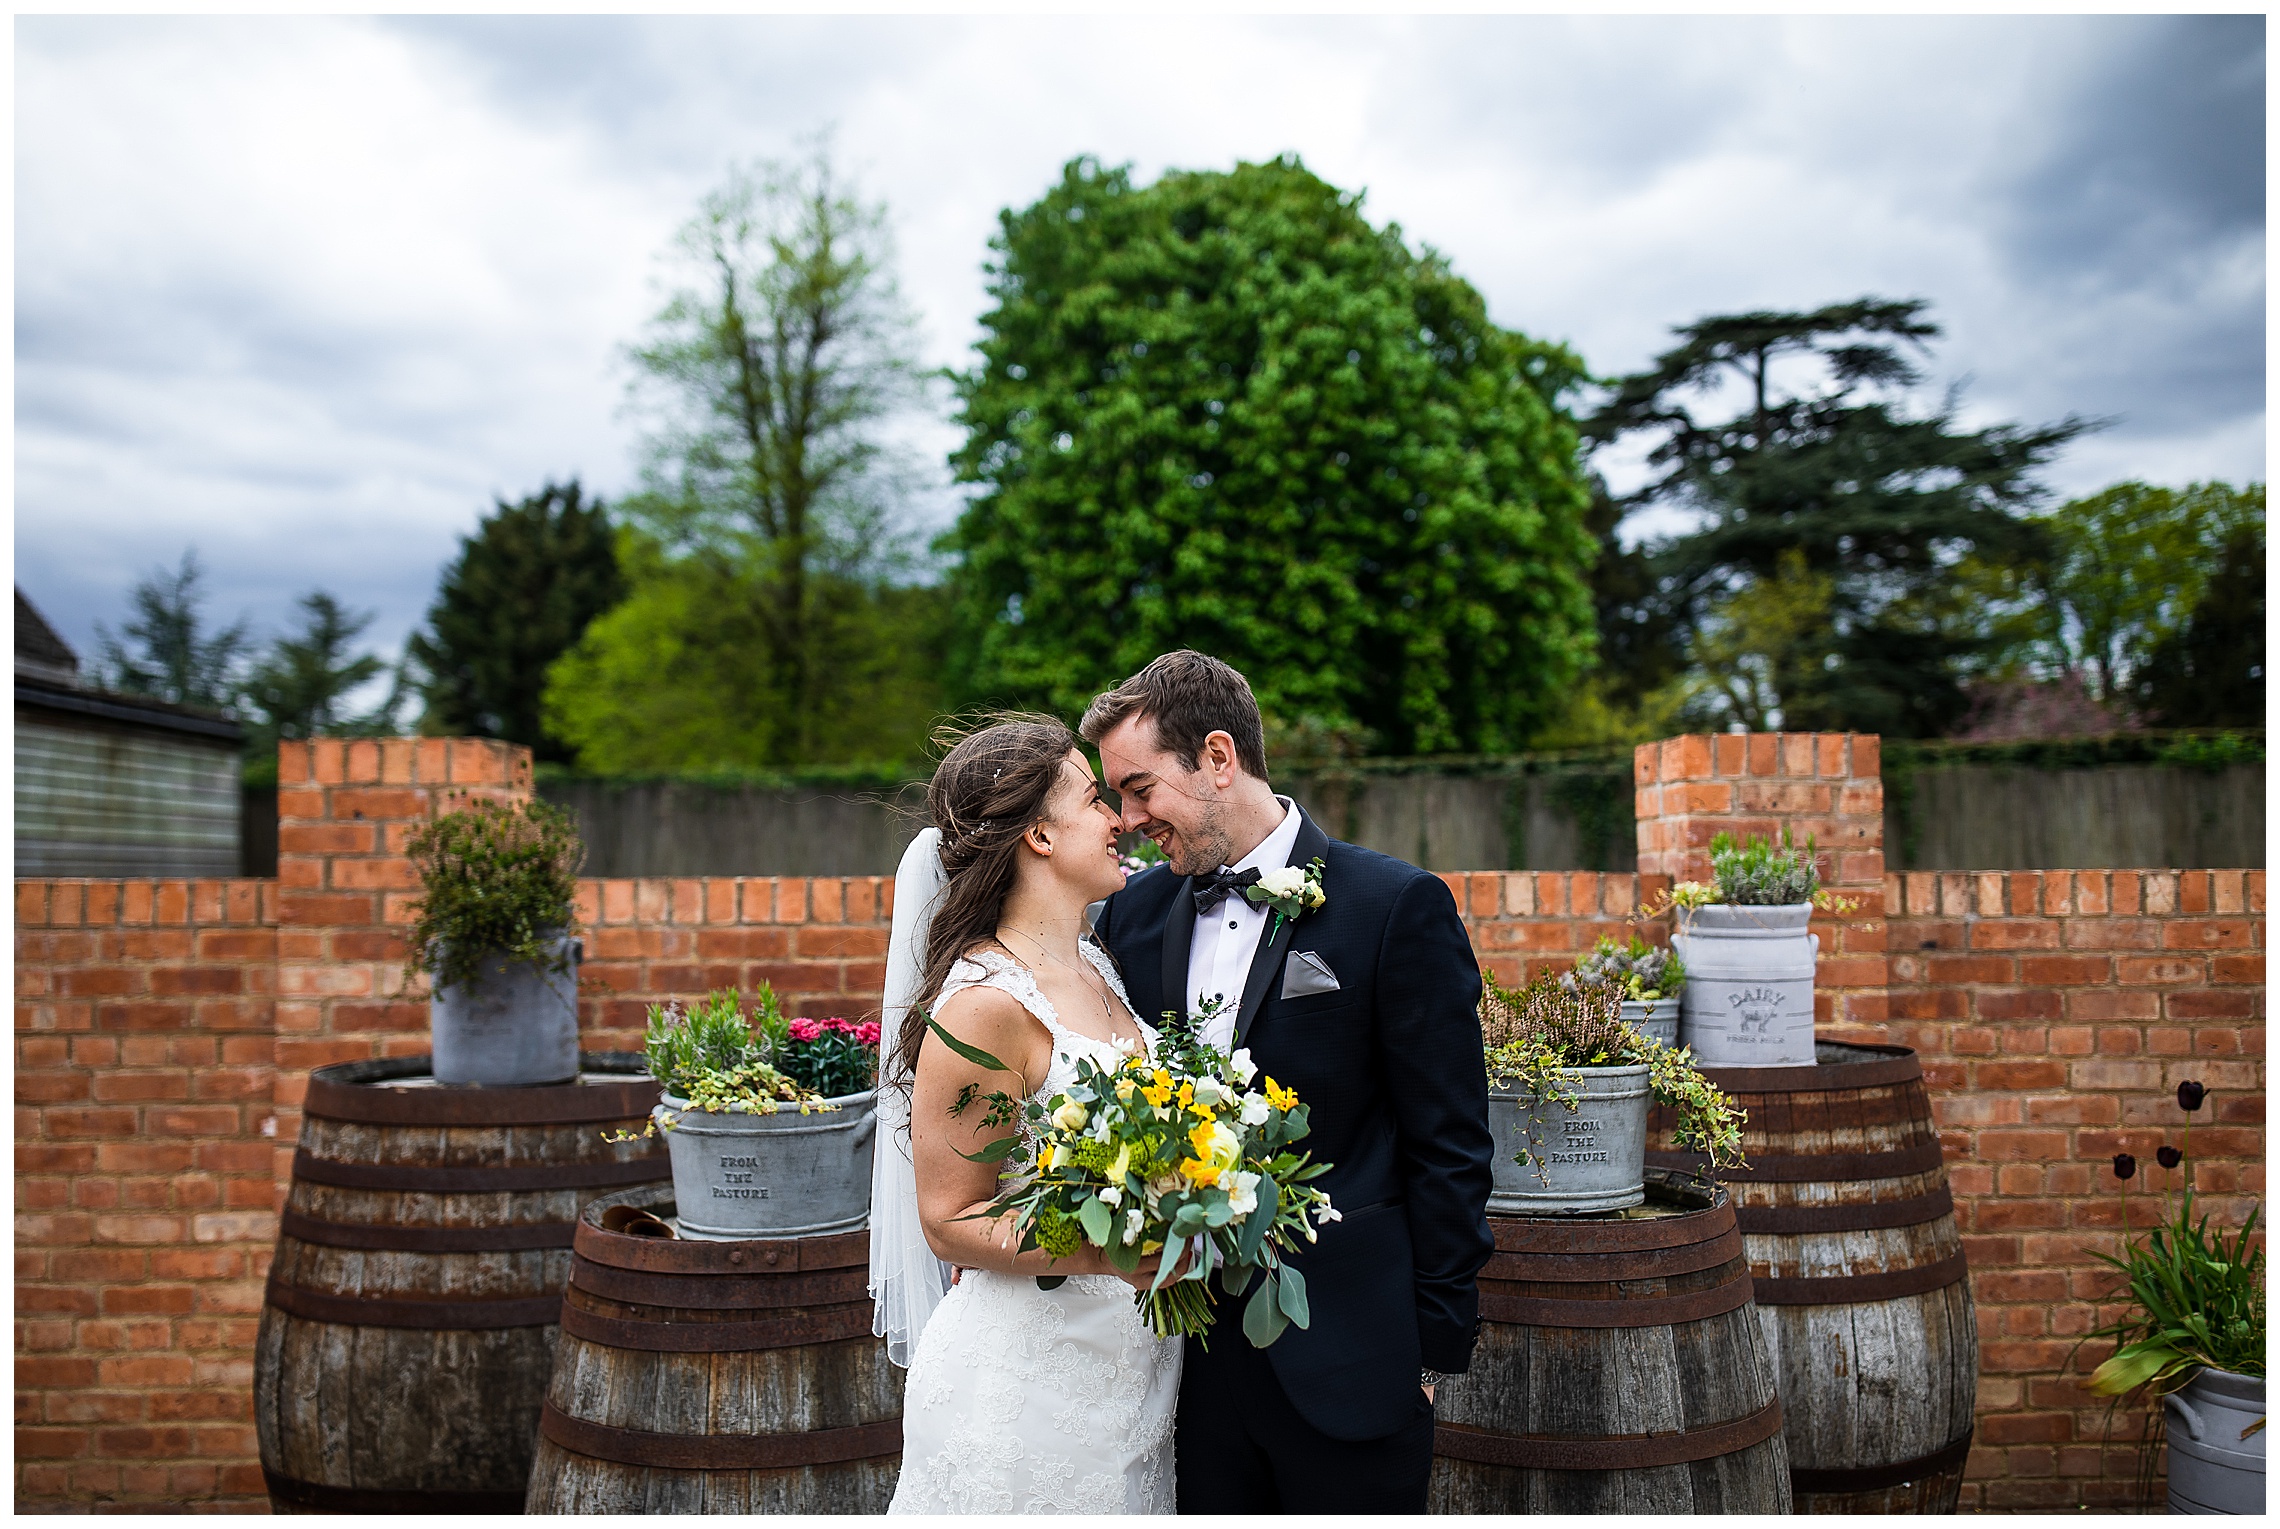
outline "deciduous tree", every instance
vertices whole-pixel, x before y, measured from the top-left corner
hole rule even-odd
[[[897,459],[889,444],[892,419],[920,400],[912,327],[891,276],[883,207],[860,200],[819,151],[804,163],[737,170],[704,203],[673,244],[670,298],[631,353],[648,432],[644,488],[619,506],[645,543],[626,604],[593,625],[552,671],[543,716],[585,763],[653,757],[660,696],[722,714],[680,719],[669,735],[710,738],[714,764],[782,766],[836,759],[857,735],[889,748],[849,717],[901,715],[880,691],[907,689],[935,668],[935,653],[910,649],[889,580],[902,569]],[[916,757],[925,732],[923,719],[883,757]],[[689,681],[699,675],[735,676],[736,694]]]
[[[1379,752],[1491,751],[1522,747],[1591,652],[1590,543],[1574,432],[1558,401],[1583,375],[1572,354],[1492,324],[1481,296],[1431,250],[1412,251],[1398,227],[1372,227],[1360,204],[1289,158],[1220,172],[1174,172],[1143,188],[1128,173],[1079,158],[1035,205],[1001,214],[979,366],[959,384],[967,440],[954,461],[978,492],[948,538],[958,630],[953,683],[964,698],[1044,706],[1073,717],[1092,695],[1170,648],[1192,645],[1237,665],[1281,734],[1361,738]]]

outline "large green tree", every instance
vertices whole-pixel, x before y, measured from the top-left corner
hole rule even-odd
[[[423,729],[432,733],[497,737],[529,745],[540,760],[566,761],[570,750],[542,725],[541,700],[547,668],[582,635],[589,623],[626,594],[606,507],[600,499],[586,499],[576,478],[564,486],[551,483],[513,505],[500,498],[444,572],[424,630],[413,635],[407,650],[422,673]]]
[[[253,645],[244,619],[214,632],[205,631],[200,586],[205,575],[193,549],[186,549],[177,570],[156,569],[135,584],[131,598],[134,613],[117,634],[96,623],[99,652],[92,677],[99,688],[213,710],[229,710],[237,699],[243,668]]]
[[[895,417],[920,400],[914,331],[891,274],[883,211],[845,186],[820,150],[803,162],[735,170],[680,232],[672,248],[671,296],[633,352],[637,399],[648,407],[644,489],[619,505],[643,547],[629,568],[629,597],[552,667],[543,710],[547,726],[575,748],[581,763],[642,760],[641,769],[916,758],[924,738],[924,719],[892,738],[868,722],[906,715],[892,696],[924,683],[937,659],[912,646],[893,578],[903,567],[897,530],[903,487],[890,443]],[[686,706],[718,710],[717,726],[691,717],[671,735],[710,737],[725,754],[663,757],[654,722],[661,695],[671,692]]]
[[[1909,410],[1904,391],[1922,379],[1908,355],[1940,332],[1922,316],[1926,303],[1864,298],[1807,312],[1757,312],[1712,316],[1678,329],[1679,343],[1642,372],[1621,378],[1584,429],[1596,443],[1644,436],[1649,477],[1623,504],[1631,511],[1664,504],[1696,513],[1698,527],[1654,549],[1661,599],[1698,647],[1715,614],[1755,582],[1777,579],[1785,554],[1799,554],[1804,574],[1831,580],[1827,622],[1790,638],[1801,650],[1764,657],[1787,684],[1776,700],[1783,727],[1869,730],[1901,736],[1937,735],[1964,710],[1962,687],[1986,644],[1944,617],[1956,565],[1967,556],[2025,562],[2044,552],[2045,535],[2024,513],[2043,495],[2034,472],[2091,423],[2073,418],[2043,427],[1957,428],[1955,399],[1928,413]]]
[[[1397,227],[1373,228],[1360,203],[1288,158],[1222,173],[1175,172],[1140,188],[1128,172],[1079,158],[1035,205],[1001,214],[979,367],[959,384],[968,438],[954,462],[979,491],[942,545],[956,557],[954,685],[965,699],[1042,705],[1068,715],[1164,650],[1190,645],[1243,669],[1273,722],[1318,736],[1345,734],[1393,754],[1521,747],[1592,651],[1590,560],[1575,436],[1558,400],[1582,375],[1573,355],[1491,324],[1480,295],[1431,250],[1412,252]]]

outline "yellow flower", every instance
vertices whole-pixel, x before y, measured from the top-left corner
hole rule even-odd
[[[1057,1154],[1057,1149],[1053,1144],[1048,1142],[1039,1149],[1037,1156],[1037,1164],[1040,1170],[1049,1170],[1054,1164]]]
[[[1170,1076],[1160,1069],[1154,1072],[1152,1082],[1141,1089],[1142,1094],[1151,1105],[1159,1109],[1164,1108],[1172,1096],[1173,1086]]]
[[[1240,1139],[1226,1127],[1207,1121],[1194,1127],[1187,1135],[1192,1157],[1179,1165],[1179,1173],[1193,1184],[1214,1185],[1221,1175],[1235,1168],[1240,1160]]]
[[[1265,1090],[1269,1103],[1277,1109],[1287,1111],[1298,1103],[1295,1091],[1281,1086],[1269,1075],[1265,1080]]]
[[[1192,1081],[1183,1080],[1178,1087],[1178,1103],[1183,1110],[1191,1107],[1193,1100],[1193,1094],[1194,1090]]]

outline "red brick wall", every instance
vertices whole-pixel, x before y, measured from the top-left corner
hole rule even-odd
[[[396,852],[413,824],[466,789],[510,796],[528,787],[522,751],[452,740],[305,745],[286,770],[287,828],[278,882],[19,882],[17,888],[17,1507],[260,1507],[248,1388],[254,1320],[307,1069],[324,1061],[423,1050],[424,990],[400,981],[409,870]],[[1901,1041],[1923,1052],[1971,1255],[1984,1344],[1981,1429],[1965,1505],[1999,1509],[2106,1504],[2128,1477],[2126,1450],[2098,1446],[2103,1407],[2084,1396],[2065,1354],[2107,1287],[2087,1254],[2110,1244],[2118,1210],[2103,1163],[2124,1147],[2148,1161],[2164,1125],[2182,1122],[2167,1092],[2185,1075],[2219,1091],[2193,1138],[2199,1183],[2232,1215],[2263,1191],[2263,873],[2115,871],[2008,875],[1910,875],[1847,888],[1864,906],[1824,939],[1823,975],[1841,978],[1828,1032]],[[768,980],[803,1014],[858,1013],[878,1002],[893,885],[887,878],[712,878],[583,882],[585,1045],[636,1048],[648,1003]],[[1602,933],[1624,934],[1636,906],[1684,866],[1655,875],[1500,873],[1449,876],[1483,963],[1508,982],[1567,965]],[[1685,835],[1695,835],[1720,784],[1769,824],[1861,801],[1875,741],[1773,738],[1771,776],[1729,769],[1732,739],[1642,760],[1642,837],[1669,824],[1646,811],[1646,789],[1684,784]]]
[[[1634,766],[1639,872],[1644,876],[1693,881],[1711,881],[1709,844],[1717,833],[1772,838],[1786,828],[1800,847],[1812,839],[1824,887],[1856,905],[1849,913],[1819,913],[1811,920],[1822,954],[1815,992],[1817,1024],[1831,1038],[1868,1038],[1885,1017],[1885,894],[1880,738],[1870,734],[1759,733],[1684,736],[1637,747]]]
[[[16,1448],[18,1508],[125,1504],[252,1508],[263,1505],[251,1417],[251,1346],[275,1230],[276,1168],[272,1117],[276,884],[250,881],[35,881],[16,883]]]
[[[2133,1463],[2128,1445],[2105,1446],[2106,1404],[2078,1384],[2106,1351],[2088,1346],[2073,1369],[2066,1362],[2077,1337],[2113,1313],[2100,1303],[2117,1281],[2092,1255],[2117,1253],[2123,1202],[2110,1159],[2125,1150],[2142,1161],[2129,1216],[2141,1231],[2158,1213],[2158,1191],[2181,1177],[2154,1164],[2154,1147],[2186,1143],[2176,1083],[2197,1079],[2213,1092],[2192,1125],[2194,1185],[2220,1223],[2237,1227],[2264,1192],[2264,872],[2235,870],[1916,874],[1890,878],[1891,1039],[1923,1054],[1971,1266],[1982,1344],[1979,1429],[1964,1506],[2009,1510],[2107,1506],[2127,1499]],[[2134,1438],[2137,1416],[2115,1415],[2115,1437]]]
[[[768,982],[791,1013],[818,1017],[859,1014],[880,1004],[892,903],[892,877],[802,878],[595,879],[582,883],[578,914],[586,927],[586,960],[581,979],[581,1036],[587,1049],[639,1050],[649,1005],[729,987],[747,993]]]

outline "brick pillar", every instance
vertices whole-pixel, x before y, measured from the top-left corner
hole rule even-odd
[[[1823,1039],[1882,1040],[1886,1015],[1887,969],[1880,738],[1872,734],[1757,733],[1683,736],[1637,747],[1634,760],[1638,858],[1642,897],[1671,880],[1710,881],[1709,841],[1718,832],[1775,837],[1785,826],[1799,844],[1812,836],[1824,887],[1859,905],[1847,915],[1816,914],[1811,926],[1822,942],[1816,986],[1817,1022]]]
[[[281,1144],[295,1140],[308,1071],[328,1063],[425,1052],[429,1046],[425,979],[404,982],[404,936],[419,883],[403,848],[418,824],[475,798],[520,799],[531,795],[531,754],[526,747],[493,740],[394,738],[291,741],[280,743],[276,1093]]]

